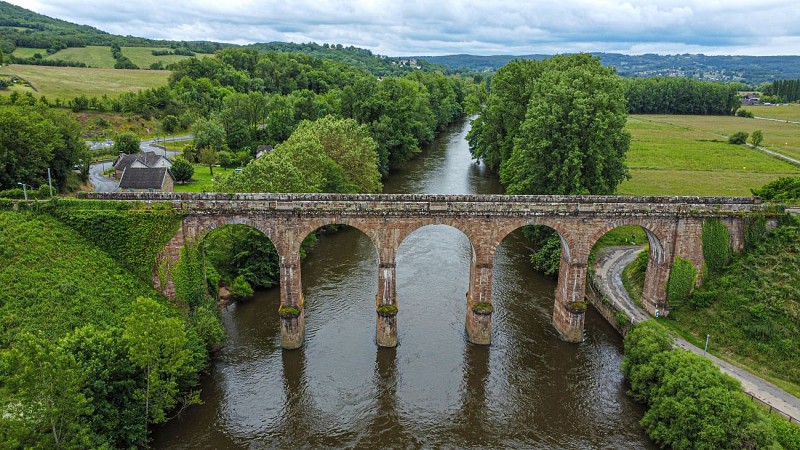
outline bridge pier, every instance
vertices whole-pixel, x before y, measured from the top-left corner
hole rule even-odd
[[[485,262],[477,263],[474,256],[470,269],[469,290],[466,295],[467,306],[465,326],[468,342],[479,345],[490,345],[492,336],[491,328],[493,308],[491,296],[492,290],[492,274],[493,266],[491,262]]]
[[[281,347],[288,350],[300,348],[303,344],[304,338],[304,299],[302,294],[300,264],[299,254],[294,254],[290,256],[281,256],[279,265],[281,281],[280,288],[281,305],[279,309],[281,332]]]
[[[396,284],[396,267],[394,262],[390,263],[380,264],[378,270],[378,292],[376,296],[376,341],[379,347],[396,347],[398,343],[397,334],[397,307]]]
[[[588,255],[579,262],[570,262],[567,248],[562,250],[562,257],[560,265],[559,278],[555,298],[553,314],[553,322],[554,326],[564,340],[568,342],[578,343],[583,341],[584,319],[586,306],[585,295]]]

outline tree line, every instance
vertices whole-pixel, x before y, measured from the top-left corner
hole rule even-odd
[[[624,79],[624,94],[627,101],[627,111],[631,114],[681,114],[704,115],[730,115],[734,113],[740,104],[736,85],[731,83],[707,82],[687,78],[667,77],[654,77],[652,78],[636,78]]]
[[[784,80],[777,80],[767,84],[761,88],[764,95],[775,96],[779,98],[781,102],[795,102],[800,100],[800,79],[788,79]]]

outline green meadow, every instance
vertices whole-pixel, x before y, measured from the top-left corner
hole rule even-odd
[[[618,189],[618,194],[655,195],[706,195],[751,196],[750,189],[759,187],[781,176],[800,176],[800,167],[788,163],[748,147],[728,144],[725,136],[739,130],[752,131],[761,128],[765,137],[763,146],[774,146],[776,151],[794,157],[793,146],[797,147],[800,158],[800,129],[798,125],[725,116],[631,115],[628,120],[627,128],[632,137],[630,150],[627,155],[627,163],[630,169],[631,179],[624,181]],[[787,142],[780,146],[773,143],[785,138]]]
[[[56,98],[69,99],[82,95],[90,97],[106,95],[110,97],[115,97],[124,92],[132,92],[161,86],[167,83],[170,71],[142,70],[125,70],[90,68],[56,67],[25,65],[9,65],[0,67],[0,78],[18,77],[28,81],[38,95],[44,95],[51,100]],[[15,90],[24,92],[26,88],[15,86],[4,92],[4,96]]]
[[[170,50],[169,48],[147,47],[121,47],[122,54],[130,59],[131,61],[142,69],[147,69],[152,64],[160,61],[164,66],[190,58],[189,56],[175,55],[168,55],[154,56],[151,51],[158,50]],[[196,58],[203,58],[214,55],[207,54],[196,54]]]

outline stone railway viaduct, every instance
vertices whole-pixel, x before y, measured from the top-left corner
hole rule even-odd
[[[95,193],[89,198],[130,201],[168,202],[183,215],[182,225],[177,233],[159,254],[154,266],[153,284],[166,296],[174,298],[175,290],[170,271],[177,262],[184,244],[197,242],[213,229],[230,224],[243,224],[262,231],[275,245],[280,260],[281,336],[283,349],[302,347],[304,336],[304,301],[301,284],[300,246],[305,237],[320,227],[333,224],[347,225],[360,230],[369,237],[377,250],[378,260],[376,307],[383,305],[399,306],[396,294],[396,253],[403,240],[415,230],[426,225],[441,224],[456,228],[466,235],[472,247],[465,327],[469,342],[486,345],[491,343],[492,293],[492,272],[495,252],[504,238],[516,229],[528,225],[543,225],[554,229],[561,237],[562,251],[553,312],[553,325],[566,341],[579,342],[583,337],[583,312],[573,303],[584,301],[589,253],[595,242],[608,231],[623,225],[639,225],[646,231],[650,246],[642,303],[651,312],[667,310],[665,289],[671,266],[676,257],[688,259],[699,269],[703,264],[701,229],[704,218],[720,218],[730,231],[732,250],[742,249],[746,216],[764,211],[765,206],[755,198],[699,197],[569,196],[431,195],[247,194]],[[377,345],[391,347],[397,344],[396,310],[382,308],[376,315]],[[163,282],[158,275],[159,269],[166,272]]]

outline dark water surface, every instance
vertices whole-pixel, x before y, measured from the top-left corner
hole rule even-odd
[[[459,231],[446,226],[428,226],[414,232],[403,242],[397,255],[399,347],[380,350],[375,343],[375,298],[377,287],[377,253],[367,237],[353,228],[323,237],[301,267],[306,304],[306,341],[302,350],[281,351],[277,290],[260,292],[253,300],[230,307],[223,316],[229,339],[202,383],[204,405],[194,407],[153,433],[153,447],[170,449],[315,448],[408,448],[431,447],[458,448],[655,448],[637,424],[645,410],[626,397],[620,369],[621,340],[593,309],[586,314],[586,340],[580,344],[562,343],[550,323],[555,283],[530,269],[525,242],[517,232],[505,240],[495,256],[493,335],[492,347],[479,347],[466,343],[464,325],[470,254],[469,240]],[[502,187],[471,160],[464,137],[470,127],[468,120],[444,132],[421,156],[393,175],[384,186],[387,193],[499,193]]]

